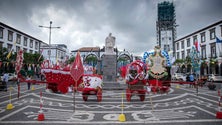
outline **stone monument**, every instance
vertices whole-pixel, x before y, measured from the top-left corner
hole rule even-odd
[[[115,41],[115,37],[110,33],[108,37],[106,37],[105,42],[105,52],[102,59],[103,65],[103,81],[104,85],[103,89],[116,89],[120,88],[120,86],[117,82],[116,80],[117,74],[117,56],[115,52],[114,51]]]
[[[111,32],[107,38],[106,36],[105,43],[105,53],[106,55],[109,54],[113,54],[111,55],[115,54],[114,51],[115,41],[115,37],[112,36],[112,34]]]

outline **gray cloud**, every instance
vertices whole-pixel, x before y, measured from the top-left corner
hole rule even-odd
[[[156,30],[157,8],[157,4],[164,0],[38,0],[34,1],[30,0],[1,0],[0,7],[0,21],[16,28],[48,43],[48,35],[49,31],[46,29],[39,28],[38,25],[42,25],[49,26],[49,20],[53,21],[53,26],[61,26],[61,29],[52,29],[52,43],[66,43],[70,50],[74,50],[86,46],[104,46],[106,36],[107,36],[111,31],[116,38],[117,47],[122,50],[125,49],[136,54],[142,54],[143,52],[151,50],[156,44]],[[222,19],[222,15],[221,0],[174,0],[176,12],[176,17],[178,26],[177,29],[178,38],[182,37],[188,34]]]

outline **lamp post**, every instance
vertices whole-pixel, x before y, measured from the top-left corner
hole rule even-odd
[[[49,49],[48,53],[49,57],[49,61],[52,61],[50,60],[51,52],[51,29],[55,28],[59,29],[61,27],[52,27],[51,24],[52,26],[52,21],[50,21],[50,26],[48,27],[49,26],[45,26],[39,25],[39,27],[44,28],[48,28],[49,30]]]

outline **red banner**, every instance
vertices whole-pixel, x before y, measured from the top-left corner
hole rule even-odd
[[[84,73],[84,70],[80,55],[80,53],[78,52],[75,58],[75,60],[71,67],[70,73],[75,82],[76,83]]]

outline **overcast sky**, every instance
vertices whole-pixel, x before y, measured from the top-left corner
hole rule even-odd
[[[49,42],[49,29],[41,28],[37,27],[40,25],[49,26],[49,22],[52,21],[52,26],[60,26],[62,29],[52,29],[52,44],[66,44],[70,51],[78,49],[82,47],[93,47],[97,46],[102,47],[105,45],[105,39],[109,33],[116,37],[116,47],[121,50],[125,49],[135,55],[141,55],[145,52],[153,49],[156,44],[156,32],[157,10],[157,4],[164,0],[0,0],[0,21],[47,43]],[[169,0],[175,4],[176,22],[179,26],[177,28],[177,37],[178,39],[197,30],[221,20],[222,20],[222,0]]]

